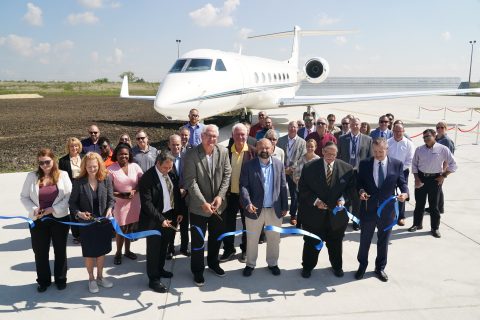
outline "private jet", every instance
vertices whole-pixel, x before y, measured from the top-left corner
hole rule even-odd
[[[304,117],[313,113],[311,106],[335,103],[398,98],[418,96],[426,96],[450,94],[480,93],[480,89],[452,89],[364,94],[313,96],[297,96],[296,93],[303,79],[316,84],[323,82],[328,76],[330,68],[328,63],[323,57],[311,57],[300,70],[299,65],[299,37],[309,35],[339,35],[356,32],[351,30],[337,31],[308,31],[297,26],[291,31],[248,37],[252,38],[265,38],[293,36],[293,41],[291,57],[285,61],[281,61],[229,52],[207,49],[200,49],[187,52],[176,61],[162,81],[155,96],[134,96],[129,94],[128,79],[124,77],[120,94],[121,98],[149,100],[154,101],[154,109],[170,120],[188,120],[188,111],[193,108],[197,108],[204,119],[224,113],[240,110],[240,118],[251,122],[252,116],[250,109],[272,109],[299,106],[307,106]]]

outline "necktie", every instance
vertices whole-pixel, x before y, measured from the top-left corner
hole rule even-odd
[[[384,139],[384,132],[381,132],[380,134],[382,139],[383,137]]]
[[[333,170],[332,169],[332,165],[330,164],[328,164],[327,167],[326,179],[327,185],[331,186]]]
[[[379,189],[382,185],[385,179],[385,176],[383,168],[382,162],[379,162],[378,175],[378,187]]]
[[[173,186],[171,181],[168,175],[163,175],[163,176],[165,180],[169,194],[170,200],[170,205],[173,210],[174,207],[174,201]]]

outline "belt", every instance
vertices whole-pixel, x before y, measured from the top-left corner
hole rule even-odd
[[[441,175],[440,173],[420,173],[425,177],[437,177]]]

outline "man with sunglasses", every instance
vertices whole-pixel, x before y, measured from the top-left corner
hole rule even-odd
[[[133,158],[134,162],[138,164],[141,168],[144,173],[149,169],[155,165],[156,158],[159,151],[154,147],[149,145],[148,135],[146,133],[143,129],[139,129],[136,134],[136,141],[137,145],[132,148]]]
[[[188,122],[183,126],[179,129],[186,128],[190,131],[189,144],[193,147],[197,146],[197,145],[201,144],[202,140],[201,137],[201,133],[204,126],[204,124],[200,122],[199,111],[196,109],[191,109],[188,116],[189,118],[189,122]]]
[[[313,123],[314,121],[313,117],[310,115],[308,115],[304,120],[304,127],[298,129],[297,135],[303,139],[305,140],[308,135],[314,131]]]
[[[330,114],[327,116],[328,124],[327,131],[332,134],[334,135],[338,132],[341,131],[340,128],[335,125],[336,118],[334,114]]]
[[[101,155],[101,148],[98,142],[98,141],[100,137],[100,133],[99,128],[95,125],[91,125],[88,129],[89,138],[84,138],[86,139],[81,140],[82,148],[82,155],[84,155],[89,152],[95,152]]]
[[[412,164],[412,169],[415,179],[415,197],[416,203],[414,213],[414,219],[413,226],[407,230],[413,232],[423,229],[422,221],[425,209],[425,205],[428,195],[428,200],[430,209],[431,229],[431,233],[436,239],[441,237],[439,230],[440,220],[440,215],[438,207],[438,202],[439,192],[445,178],[451,173],[456,171],[457,167],[455,159],[449,149],[435,141],[436,133],[434,129],[426,129],[423,133],[423,138],[425,145],[419,146],[415,151]]]
[[[318,156],[322,157],[322,150],[327,143],[327,142],[331,141],[337,144],[337,139],[332,134],[327,131],[327,122],[325,118],[319,117],[316,122],[316,131],[308,135],[305,140],[307,141],[311,139],[314,139],[317,143],[317,147],[315,151],[315,152]]]
[[[371,138],[374,139],[379,138],[383,138],[387,140],[392,137],[393,137],[393,132],[388,128],[390,123],[390,118],[386,115],[382,115],[379,119],[379,127],[378,127],[370,133]]]
[[[347,115],[347,117],[344,117],[341,122],[341,129],[335,133],[334,134],[334,135],[337,140],[342,136],[347,134],[350,133],[350,119]]]

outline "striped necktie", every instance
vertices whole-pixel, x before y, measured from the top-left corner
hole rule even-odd
[[[174,207],[174,198],[173,189],[173,185],[168,175],[166,174],[163,175],[163,176],[165,180],[169,194],[170,200],[170,205],[173,210]]]
[[[328,186],[331,186],[333,172],[331,163],[330,165],[329,163],[327,166],[326,181]]]

